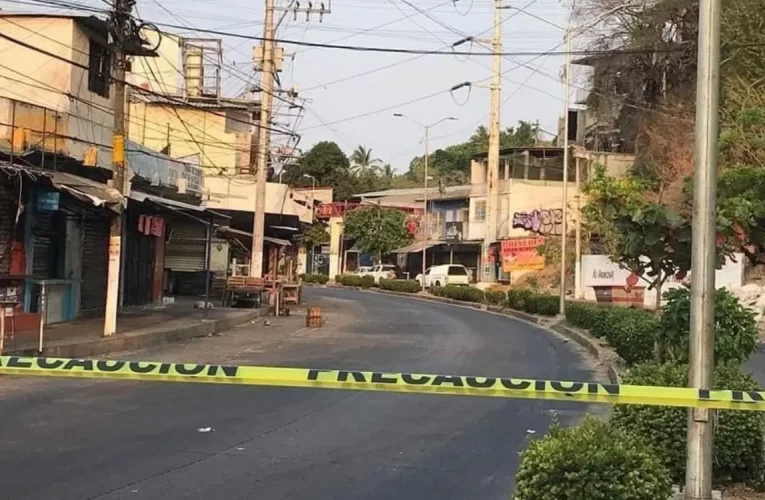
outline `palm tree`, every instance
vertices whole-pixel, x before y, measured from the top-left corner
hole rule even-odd
[[[391,179],[394,177],[394,173],[392,168],[390,164],[386,164],[382,167],[381,172],[381,174],[383,178]]]
[[[372,148],[366,148],[362,145],[359,145],[354,151],[350,157],[351,167],[351,171],[356,174],[365,173],[371,171],[376,173],[380,168],[381,160],[372,157]]]

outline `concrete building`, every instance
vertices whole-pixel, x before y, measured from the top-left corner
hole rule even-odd
[[[110,82],[111,55],[107,48],[108,35],[105,21],[92,16],[78,16],[47,14],[17,14],[1,13],[0,18],[0,29],[4,34],[39,50],[26,47],[6,39],[0,39],[0,51],[3,55],[0,67],[0,141],[5,149],[18,152],[31,145],[42,144],[44,149],[81,162],[86,165],[111,169],[111,135],[113,120],[111,111]]]

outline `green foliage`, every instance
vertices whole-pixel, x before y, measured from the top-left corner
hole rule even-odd
[[[724,410],[716,412],[716,418],[713,465],[715,482],[722,484],[734,482],[761,482],[763,470],[763,440],[765,436],[762,415],[757,412]],[[681,484],[685,476],[685,462],[687,419],[687,409],[662,406],[615,405],[612,421],[614,425],[634,434],[639,440],[649,444],[665,466],[669,469],[671,478]],[[632,367],[622,380],[626,384],[657,386],[686,387],[688,380],[688,367],[682,364],[660,364],[649,363]],[[721,365],[716,368],[714,389],[757,390],[757,385],[751,376],[742,373],[738,367],[733,365]]]
[[[566,429],[554,425],[544,438],[532,441],[522,454],[519,469],[516,476],[515,500],[657,500],[670,498],[672,486],[668,472],[647,446],[622,430],[588,416],[582,425]]]
[[[758,332],[753,313],[741,304],[738,299],[722,287],[715,292],[715,362],[720,363],[736,362],[743,364],[756,349]],[[686,287],[679,287],[665,293],[666,304],[663,308],[657,342],[663,360],[684,362],[688,362],[690,322],[690,289]]]
[[[566,304],[566,320],[572,325],[583,329],[592,330],[595,324],[598,315],[603,308],[598,306],[595,304],[580,302],[571,302]]]
[[[515,310],[524,311],[527,309],[527,303],[530,299],[533,294],[531,290],[523,288],[509,289],[507,293],[508,301],[508,307]]]
[[[418,293],[421,289],[420,283],[415,280],[402,280],[396,279],[392,280],[384,279],[379,279],[379,285],[380,289],[408,293]]]
[[[329,141],[322,141],[315,144],[295,162],[285,166],[283,180],[293,186],[306,187],[311,187],[313,181],[307,175],[316,179],[317,186],[333,186],[335,200],[346,200],[355,194],[362,192],[381,190],[390,188],[393,181],[392,170],[377,169],[378,163],[371,158],[370,168],[351,168],[350,160],[336,143]]]
[[[356,242],[356,246],[363,252],[375,255],[378,259],[396,249],[406,245],[412,238],[406,227],[406,214],[399,210],[372,206],[360,208],[350,212],[346,217],[345,224],[345,234]]]
[[[313,224],[305,227],[297,239],[304,245],[311,247],[328,243],[330,239],[330,235],[325,224],[319,221],[318,221]]]
[[[357,287],[362,287],[362,277],[355,275],[346,275],[337,275],[335,278],[335,282],[344,286]]]
[[[324,284],[328,282],[329,278],[327,275],[319,274],[300,274],[301,281],[305,283]]]
[[[765,258],[765,225],[761,223],[765,218],[765,169],[758,166],[738,166],[722,172],[719,177],[717,186],[718,204],[718,217],[731,222],[732,230],[728,236],[731,240],[736,239],[740,243],[741,249],[754,263],[761,263]],[[763,150],[765,154],[765,144]]]
[[[650,288],[659,288],[669,276],[690,271],[691,261],[691,222],[670,209],[644,199],[642,193],[646,186],[639,180],[629,177],[617,179],[607,176],[604,168],[598,168],[592,179],[585,187],[584,191],[589,201],[583,210],[583,220],[588,230],[601,236],[605,244],[605,249],[611,259],[639,276],[647,275],[650,280]]]
[[[654,352],[659,325],[659,321],[654,314],[644,310],[619,307],[601,307],[593,304],[577,303],[567,303],[566,310],[566,319],[575,326],[586,329],[595,337],[604,338],[628,364],[635,364],[653,359]]]
[[[507,301],[507,293],[500,291],[486,291],[485,294],[486,303],[491,305],[502,306],[506,305]]]
[[[431,153],[428,158],[429,174],[435,177],[441,185],[458,185],[467,182],[470,176],[470,161],[472,156],[488,151],[488,129],[482,125],[477,128],[475,132],[466,142],[452,145],[442,149],[438,149]],[[520,121],[517,127],[509,127],[502,131],[500,137],[500,148],[510,147],[533,146],[536,142],[539,127],[535,123]],[[420,186],[424,177],[424,156],[417,156],[411,160],[406,177]]]
[[[350,156],[351,170],[353,173],[372,172],[378,173],[380,170],[381,160],[373,157],[371,148],[366,148],[360,144]]]
[[[560,297],[552,295],[532,293],[526,300],[526,312],[550,317],[558,315],[560,311]]]
[[[375,286],[375,281],[373,276],[369,275],[365,275],[361,277],[360,285],[364,288],[370,288]]]
[[[459,301],[478,303],[483,303],[485,300],[485,295],[483,291],[477,288],[471,286],[447,285],[448,286],[431,289],[431,293],[435,295]]]

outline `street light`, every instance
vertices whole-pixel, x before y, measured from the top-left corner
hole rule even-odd
[[[446,121],[456,121],[457,117],[445,117],[429,125],[423,124],[402,113],[394,113],[393,117],[403,118],[407,119],[419,126],[423,127],[425,136],[424,139],[425,148],[424,161],[424,201],[423,205],[424,213],[424,234],[422,254],[422,290],[425,291],[425,275],[427,267],[426,264],[426,257],[428,238],[428,213],[427,209],[428,197],[428,177],[429,135],[430,129]]]

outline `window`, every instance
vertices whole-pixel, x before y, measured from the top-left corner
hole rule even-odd
[[[474,219],[480,221],[485,220],[486,216],[486,201],[477,201],[475,205],[475,210]]]
[[[451,276],[467,276],[467,271],[465,267],[461,266],[450,266],[448,271],[448,275]]]
[[[109,97],[110,74],[111,64],[111,55],[109,49],[91,39],[89,46],[88,83],[88,90],[105,98]]]

